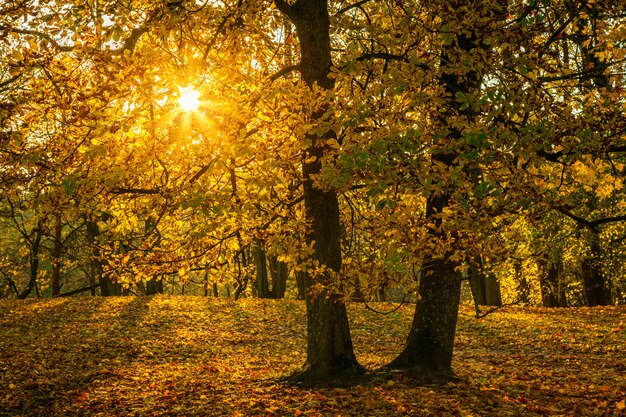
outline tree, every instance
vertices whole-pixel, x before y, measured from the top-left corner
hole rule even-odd
[[[315,184],[315,177],[321,172],[323,160],[330,151],[329,142],[336,139],[336,132],[330,130],[320,135],[310,131],[303,140],[310,142],[302,158],[303,191],[306,217],[310,224],[306,240],[313,248],[311,267],[306,273],[307,287],[307,361],[304,370],[294,378],[299,381],[320,380],[362,373],[362,368],[358,363],[353,351],[346,308],[340,297],[334,294],[310,294],[316,283],[325,283],[341,270],[340,218],[339,205],[336,191],[332,189],[322,189]],[[326,0],[299,0],[292,4],[279,0],[274,3],[291,21],[295,26],[300,45],[300,58],[299,69],[303,81],[312,89],[332,90],[333,82],[329,76],[332,67],[328,5]],[[324,124],[329,103],[323,103],[309,115],[312,124]],[[315,273],[313,268],[322,268],[322,272]]]
[[[431,174],[444,184],[440,189],[433,190],[427,198],[425,216],[427,222],[433,225],[428,229],[432,239],[446,242],[444,250],[427,255],[424,264],[422,276],[419,283],[419,299],[416,305],[413,321],[403,350],[387,367],[397,369],[406,369],[425,379],[453,377],[453,372],[451,367],[461,285],[460,260],[451,245],[451,239],[459,238],[460,230],[447,230],[443,216],[451,202],[454,185],[448,176],[448,171],[459,167],[459,156],[458,145],[463,139],[463,125],[472,123],[473,116],[471,107],[463,107],[458,98],[473,95],[479,87],[482,77],[479,69],[466,64],[469,54],[478,53],[482,47],[478,38],[480,29],[475,21],[485,10],[480,8],[480,2],[473,2],[478,3],[479,11],[476,16],[463,16],[462,11],[455,15],[445,15],[443,11],[462,10],[461,4],[452,4],[440,10],[442,19],[453,31],[448,39],[444,39],[441,54],[439,81],[442,89],[441,113],[437,117],[437,128],[441,130],[431,152],[432,168]]]

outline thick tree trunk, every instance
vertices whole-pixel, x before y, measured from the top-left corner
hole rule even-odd
[[[148,295],[163,294],[164,290],[163,282],[163,278],[162,276],[158,277],[155,276],[146,282],[146,294]]]
[[[452,367],[453,348],[460,300],[462,276],[457,267],[459,263],[451,261],[448,257],[450,252],[445,257],[428,259],[425,263],[426,266],[420,280],[418,292],[419,298],[416,304],[413,320],[405,346],[401,353],[385,367],[392,369],[401,369],[407,371],[414,377],[424,381],[443,380],[454,378]],[[426,217],[434,217],[436,227],[440,226],[441,222],[435,215],[448,205],[449,195],[445,194],[427,199]],[[431,231],[434,239],[441,239],[445,237],[435,231]],[[445,161],[452,162],[448,156]]]
[[[502,300],[500,283],[493,272],[488,272],[484,274],[486,293],[486,298],[487,306],[502,306]]]
[[[412,325],[403,351],[387,367],[393,369],[401,369],[405,370],[420,380],[443,380],[454,378],[454,373],[451,367],[462,280],[459,262],[451,259],[454,249],[450,247],[442,254],[425,259],[424,273],[420,279],[419,294],[420,298],[417,302]],[[472,107],[463,108],[457,99],[458,95],[467,96],[480,87],[481,76],[476,69],[459,70],[465,64],[467,54],[477,53],[473,49],[482,48],[474,32],[475,28],[455,28],[456,37],[453,41],[442,45],[439,80],[446,94],[446,99],[437,118],[442,139],[434,144],[431,157],[433,166],[431,174],[441,178],[434,181],[442,184],[441,189],[432,192],[427,199],[425,215],[428,223],[434,225],[428,230],[432,240],[450,243],[440,215],[449,205],[455,183],[446,178],[449,170],[458,167],[459,152],[455,148],[462,149],[463,133],[459,127],[459,118],[464,118],[469,122],[472,118]],[[461,6],[467,2],[458,2],[457,10],[462,10]],[[452,237],[458,232],[452,231]]]
[[[387,367],[391,369],[401,369],[410,372],[412,376],[427,381],[453,378],[452,363],[454,340],[460,299],[461,277],[459,273],[455,271],[456,264],[444,259],[436,259],[429,262],[429,266],[420,280],[419,297],[415,310],[414,317],[404,349]]]
[[[560,307],[567,307],[567,302],[565,297],[565,293],[561,279],[561,275],[562,263],[560,257],[557,259],[548,260],[542,264],[542,271],[540,271],[540,285],[542,300],[542,305],[549,308]]]
[[[271,293],[272,297],[277,299],[284,298],[285,296],[288,274],[289,274],[288,267],[286,263],[278,260],[276,256],[269,256],[269,264],[272,277],[272,286]]]
[[[581,267],[583,279],[585,298],[589,307],[611,305],[611,297],[610,290],[607,284],[606,279],[602,270],[601,259],[600,233],[596,230],[592,230],[590,234],[589,253],[583,260]]]
[[[476,306],[501,306],[502,302],[500,284],[495,275],[491,272],[484,271],[484,265],[471,265],[470,285]]]
[[[307,311],[307,360],[303,372],[293,377],[295,381],[325,383],[337,376],[359,374],[364,371],[355,358],[350,334],[346,308],[339,296],[323,293],[311,298],[308,290],[306,299]],[[329,152],[325,141],[336,137],[335,132],[329,131],[322,138],[310,132],[305,139],[312,144],[304,152],[302,166],[305,214],[311,225],[306,237],[309,244],[314,243],[314,261],[327,268],[328,272],[319,276],[306,275],[307,290],[311,288],[316,282],[324,283],[332,274],[339,273],[341,266],[340,228],[339,205],[336,191],[331,189],[320,189],[315,186],[313,177],[321,171],[322,165],[321,159]],[[311,88],[316,84],[318,88],[333,89],[333,81],[328,77],[332,63],[330,41],[330,21],[327,0],[298,0],[290,5],[284,0],[278,0],[274,3],[295,25],[300,47],[300,70],[303,81]],[[321,122],[325,109],[321,108],[314,110],[310,117],[312,122]]]
[[[469,281],[475,305],[478,306],[483,306],[487,305],[486,285],[484,272],[482,274],[481,267],[475,262],[470,265],[470,274]]]
[[[255,266],[256,279],[254,285],[255,295],[259,298],[270,298],[269,282],[268,278],[267,257],[265,250],[261,247],[262,243],[258,240],[255,240],[253,248],[253,255]]]

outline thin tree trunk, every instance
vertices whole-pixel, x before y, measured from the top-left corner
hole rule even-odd
[[[117,286],[109,277],[104,274],[102,263],[100,260],[100,251],[96,240],[100,235],[100,230],[96,221],[91,220],[86,223],[88,241],[91,251],[90,255],[91,257],[91,266],[92,274],[96,277],[100,287],[100,296],[110,296],[119,295],[118,292]],[[103,219],[106,220],[109,216],[103,213]]]
[[[62,232],[62,218],[61,214],[57,214],[56,219],[52,252],[52,264],[51,277],[52,295],[53,297],[58,296],[61,292],[61,270],[62,262],[61,258],[63,249]]]
[[[39,268],[39,256],[41,240],[43,231],[42,228],[42,222],[40,221],[37,226],[35,230],[35,239],[31,242],[30,255],[29,281],[26,288],[18,295],[18,299],[24,299],[28,297],[32,291],[36,286],[38,276]]]

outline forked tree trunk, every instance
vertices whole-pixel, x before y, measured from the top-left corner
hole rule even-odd
[[[487,306],[502,306],[502,299],[500,283],[494,273],[490,271],[491,272],[484,273],[485,279],[486,296]]]
[[[309,293],[306,297],[307,313],[307,358],[304,370],[292,379],[297,382],[318,382],[325,383],[336,377],[358,374],[363,372],[354,355],[345,305],[338,296],[323,293],[313,298]],[[315,186],[313,177],[321,171],[322,165],[321,159],[329,150],[325,144],[326,140],[336,137],[336,132],[330,131],[321,137],[310,132],[305,139],[311,144],[304,152],[302,166],[305,212],[307,219],[312,223],[306,238],[308,244],[314,243],[314,260],[328,268],[332,272],[318,276],[306,275],[306,285],[308,290],[317,282],[323,282],[329,278],[332,273],[339,273],[341,265],[339,205],[336,190],[320,189]],[[327,0],[298,0],[291,4],[283,0],[276,0],[275,4],[295,25],[300,47],[300,72],[303,80],[310,87],[315,86],[324,89],[332,89],[334,83],[329,77],[331,67],[330,24]],[[325,108],[320,108],[313,111],[310,117],[312,123],[321,122]]]
[[[476,263],[472,263],[470,267],[470,271],[469,281],[474,302],[478,310],[478,306],[483,306],[487,305],[486,287],[485,276],[482,272],[479,265]]]
[[[470,284],[476,307],[477,306],[501,306],[502,304],[501,291],[499,282],[493,272],[485,271],[484,262],[481,260],[480,264],[474,262],[471,266],[470,279]]]
[[[297,271],[295,275],[296,279],[297,291],[297,299],[300,300],[305,300],[306,298],[307,289],[306,278],[306,274],[302,271]]]

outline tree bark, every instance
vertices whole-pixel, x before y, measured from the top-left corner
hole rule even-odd
[[[338,295],[324,293],[312,297],[309,290],[315,283],[325,283],[334,274],[339,273],[341,267],[340,226],[339,205],[336,191],[332,189],[321,189],[315,186],[313,178],[322,170],[322,158],[330,151],[325,143],[328,139],[336,138],[336,132],[330,131],[320,137],[309,132],[304,139],[310,144],[305,151],[302,160],[302,169],[305,213],[310,225],[306,238],[308,244],[313,244],[314,260],[329,271],[321,276],[312,276],[306,273],[307,339],[307,359],[303,371],[293,377],[293,382],[326,383],[335,378],[363,373],[363,369],[358,363],[354,354],[349,328],[346,307]],[[290,5],[284,0],[278,0],[274,3],[295,25],[300,47],[300,71],[303,81],[309,86],[330,90],[335,85],[329,75],[332,63],[330,40],[330,19],[326,0],[299,0]],[[311,115],[311,122],[321,122],[325,109],[321,108],[313,111]]]
[[[471,265],[470,280],[470,284],[475,303],[478,306],[501,306],[502,304],[501,291],[499,282],[496,277],[492,272],[485,271],[484,263],[481,260],[480,264],[475,263]]]
[[[52,296],[54,297],[60,295],[61,291],[61,270],[62,262],[61,258],[63,249],[62,232],[62,218],[61,214],[57,214],[55,221],[55,226],[52,253],[52,268],[51,272]]]
[[[583,278],[584,290],[586,300],[588,307],[611,305],[611,294],[606,279],[602,270],[601,259],[601,249],[599,232],[595,229],[590,231],[589,253],[582,261],[581,270]]]
[[[164,290],[163,283],[163,277],[157,277],[155,276],[146,282],[146,295],[148,295],[163,294]]]
[[[100,251],[96,242],[96,240],[100,234],[100,230],[96,221],[91,220],[86,222],[87,234],[87,238],[91,251],[91,259],[90,263],[92,276],[93,274],[96,278],[100,287],[100,296],[111,296],[118,295],[121,291],[121,286],[113,282],[110,277],[106,276],[103,271],[103,267],[101,262],[99,259],[100,255]],[[103,219],[107,219],[108,215],[103,213]]]
[[[30,256],[29,281],[26,288],[18,295],[18,299],[26,299],[30,294],[35,287],[37,281],[39,269],[39,256],[41,240],[43,232],[42,228],[43,228],[42,222],[40,221],[37,226],[35,230],[35,235],[34,240],[31,241]]]
[[[254,288],[257,298],[270,298],[269,282],[268,278],[267,257],[265,250],[261,246],[261,241],[257,239],[254,243],[253,250],[253,254],[255,265],[255,270],[256,276]]]
[[[443,254],[426,258],[424,272],[420,280],[418,292],[419,296],[411,326],[404,349],[387,367],[393,369],[403,369],[418,379],[426,381],[437,380],[447,380],[455,377],[452,368],[452,359],[462,280],[459,262],[451,259],[455,248],[449,247]],[[460,117],[471,121],[472,115],[472,107],[462,108],[457,98],[459,94],[466,95],[479,88],[481,77],[477,70],[472,68],[463,73],[458,68],[458,62],[464,63],[463,59],[475,49],[480,48],[474,28],[455,29],[456,35],[454,41],[442,45],[439,80],[445,92],[445,100],[440,113],[437,118],[441,131],[442,143],[434,142],[431,158],[433,162],[433,175],[447,175],[437,172],[437,166],[452,168],[458,166],[459,151],[454,149],[462,149],[463,134],[456,119]],[[442,186],[427,198],[425,215],[428,223],[433,225],[428,231],[434,241],[446,241],[447,237],[440,214],[448,207],[454,190],[454,184],[441,180]]]
[[[306,298],[307,291],[306,282],[306,275],[303,271],[299,271],[294,275],[296,275],[297,293],[297,299],[300,300],[305,300]]]
[[[483,274],[485,278],[486,298],[487,306],[502,306],[502,302],[501,289],[500,284],[493,272],[487,272]]]
[[[473,298],[476,306],[483,306],[487,305],[486,287],[485,276],[482,272],[480,266],[475,262],[470,265],[470,275],[469,280]]]
[[[543,307],[551,308],[560,307],[567,307],[567,302],[565,297],[565,293],[561,279],[562,261],[559,253],[558,259],[548,259],[542,262],[540,274],[540,285]]]
[[[289,272],[288,267],[286,263],[278,260],[276,256],[269,256],[269,264],[272,277],[272,286],[271,293],[272,297],[277,299],[284,298],[285,296],[287,280]]]

